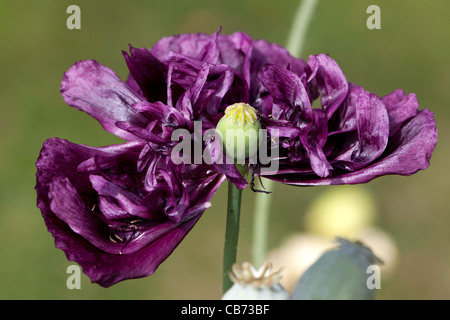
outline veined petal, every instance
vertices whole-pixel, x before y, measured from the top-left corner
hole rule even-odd
[[[192,34],[180,34],[178,35],[165,37],[161,39],[152,47],[151,52],[155,57],[160,58],[170,52],[175,52],[180,54],[186,56],[193,58],[199,57],[201,52],[206,50],[204,48],[210,45],[212,40],[213,42],[216,37],[216,33],[212,35],[200,33],[194,33]]]
[[[144,143],[127,143],[123,145],[100,148],[96,148],[79,145],[55,138],[46,141],[37,162],[36,189],[38,196],[38,206],[41,210],[48,229],[55,239],[55,245],[66,253],[68,259],[78,262],[92,281],[106,287],[125,279],[141,277],[152,274],[161,262],[166,259],[209,206],[211,198],[225,179],[223,175],[207,166],[189,167],[175,167],[179,171],[172,173],[173,167],[165,166],[163,175],[158,177],[160,183],[149,193],[145,191],[142,178],[145,173],[137,173],[136,162]],[[189,195],[189,201],[185,201],[180,192]],[[174,197],[181,197],[178,203]],[[177,214],[172,220],[171,214]],[[175,190],[167,190],[171,186]],[[172,197],[168,202],[167,196]]]
[[[320,54],[318,55],[311,55],[308,60],[308,71],[309,75],[307,81],[309,84],[314,80],[322,94],[321,100],[323,111],[324,109],[329,119],[344,100],[347,94],[348,86],[345,76],[337,63],[326,54]]]
[[[355,100],[356,106],[356,117],[358,134],[359,146],[358,150],[352,157],[352,161],[356,168],[363,167],[379,157],[384,151],[388,143],[389,131],[389,121],[387,111],[385,106],[379,98],[374,94],[365,91],[361,87],[357,89],[357,96]]]
[[[67,104],[87,113],[99,121],[104,129],[122,138],[130,141],[139,140],[132,134],[117,127],[116,122],[120,121],[143,126],[147,119],[131,108],[132,105],[140,100],[139,96],[123,82],[118,77],[112,70],[104,66],[93,60],[76,62],[64,75],[61,86],[61,93]]]
[[[154,205],[155,201],[152,203],[151,199],[146,199],[132,191],[118,185],[108,180],[101,176],[95,175],[90,175],[89,178],[92,184],[92,188],[97,192],[98,196],[108,197],[113,198],[120,208],[131,216],[133,216],[151,220],[154,219],[160,219],[164,216],[156,210],[161,210],[162,209]]]
[[[347,101],[347,108],[354,111],[355,123],[357,135],[344,134],[342,140],[346,142],[337,146],[340,148],[340,153],[333,161],[344,161],[342,166],[352,171],[364,167],[380,156],[384,151],[387,145],[389,136],[389,120],[387,111],[385,105],[377,96],[366,91],[361,87],[352,86]]]
[[[48,193],[50,209],[53,214],[64,223],[76,234],[82,237],[94,246],[103,251],[115,254],[120,254],[123,244],[112,243],[109,239],[109,230],[107,225],[97,216],[92,212],[90,212],[80,195],[68,178],[56,178],[49,186],[49,193]]]
[[[165,79],[167,71],[166,71],[164,66],[150,51],[144,48],[138,49],[135,48],[130,45],[130,54],[123,51],[123,54],[131,75],[139,86],[142,92],[149,102],[161,101],[165,102],[167,100],[167,96]]]
[[[228,65],[235,69],[241,74],[242,74],[249,88],[251,85],[251,75],[252,77],[251,59],[253,47],[253,42],[252,38],[248,35],[242,32],[236,32],[228,36],[220,36],[219,38],[220,42],[219,43],[221,62],[226,65]]]
[[[437,135],[436,124],[433,117],[433,113],[427,109],[421,111],[414,117],[404,124],[389,143],[385,151],[378,160],[361,169],[351,172],[338,172],[336,169],[332,176],[318,179],[312,175],[296,174],[285,174],[266,176],[267,178],[288,184],[302,186],[327,185],[356,184],[368,182],[373,179],[382,176],[395,174],[408,176],[425,169],[429,166],[431,157],[437,141]]]
[[[306,151],[306,154],[310,162],[311,167],[316,174],[320,177],[326,177],[330,175],[330,171],[332,167],[328,161],[323,151],[320,147],[315,141],[307,139],[306,137],[302,136],[301,140],[304,147]]]
[[[309,97],[299,77],[293,72],[275,65],[268,65],[263,67],[258,76],[263,85],[265,86],[271,95],[275,103],[276,103],[288,106],[299,113],[299,115],[285,120],[291,120],[295,126],[295,121],[300,124],[299,128],[303,128],[311,123],[312,119],[312,110]]]
[[[294,73],[299,76],[305,71],[306,63],[304,60],[296,58],[290,55],[289,51],[285,48],[275,43],[270,43],[265,40],[261,39],[262,40],[255,40],[252,44],[253,48],[252,55],[252,68],[256,70],[260,69],[266,64],[270,64],[277,65],[281,67],[286,68]]]
[[[109,287],[114,284],[123,280],[145,277],[153,274],[158,267],[173,251],[197,222],[200,217],[200,214],[179,226],[164,234],[140,250],[129,254],[108,254],[98,249],[90,247],[88,243],[76,239],[70,236],[61,235],[61,244],[60,248],[65,251],[68,259],[79,263],[82,267],[84,272],[90,277],[92,282],[98,283],[104,287]]]
[[[391,93],[381,98],[381,100],[385,105],[388,112],[389,119],[391,130],[391,134],[393,134],[397,126],[407,120],[415,116],[418,112],[419,106],[416,95],[413,93],[406,95],[404,91],[399,88]]]
[[[221,30],[221,28],[219,28],[217,32],[212,35],[211,36],[211,41],[203,47],[199,53],[196,57],[198,60],[212,64],[214,64],[218,63],[218,61],[220,53],[218,45],[218,37]]]

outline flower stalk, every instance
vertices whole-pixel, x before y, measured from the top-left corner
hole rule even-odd
[[[252,251],[253,265],[258,268],[263,264],[266,259],[268,243],[268,228],[270,214],[272,195],[264,193],[256,193],[254,214],[253,225],[253,244]],[[264,185],[264,189],[269,191],[273,190],[273,184],[272,180],[264,179],[263,186],[259,185],[257,188],[261,189]]]
[[[225,237],[223,265],[223,292],[226,292],[233,284],[233,283],[229,276],[229,272],[231,272],[233,264],[236,262],[237,251],[239,231],[240,212],[242,195],[242,190],[238,188],[232,183],[228,181],[228,193],[227,216]]]

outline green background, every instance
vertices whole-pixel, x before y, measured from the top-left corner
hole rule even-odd
[[[121,52],[131,44],[136,47],[150,47],[162,37],[180,33],[197,32],[214,33],[221,25],[223,35],[242,30],[257,39],[262,38],[285,45],[298,0],[156,1],[48,1],[0,1],[0,278],[0,299],[216,299],[221,297],[221,272],[225,214],[226,185],[222,186],[214,198],[212,206],[176,250],[159,268],[153,276],[143,279],[125,281],[107,289],[91,283],[87,276],[82,275],[81,290],[69,290],[66,286],[66,268],[73,263],[66,260],[64,253],[56,248],[36,205],[34,164],[43,142],[48,138],[56,136],[78,143],[99,146],[122,142],[118,138],[104,131],[98,123],[87,115],[65,105],[59,91],[62,74],[77,60],[95,59],[114,70],[123,80],[128,74]],[[393,275],[383,280],[382,289],[377,292],[378,299],[450,299],[450,231],[449,180],[450,94],[449,32],[450,22],[450,2],[446,0],[399,1],[321,0],[308,33],[303,56],[325,52],[336,60],[349,80],[381,96],[400,88],[417,94],[421,108],[429,108],[435,113],[439,134],[430,168],[411,177],[389,176],[374,180],[366,186],[376,200],[378,210],[376,225],[394,238],[399,251],[398,264]],[[289,236],[304,230],[304,212],[319,195],[330,188],[353,188],[349,186],[303,188],[275,185],[271,220],[270,249],[279,246]],[[238,261],[249,260],[252,233],[253,195],[248,189],[244,194]],[[66,9],[71,3],[81,7],[81,30],[68,30],[66,26]],[[372,3],[381,7],[381,30],[369,30],[366,26],[366,9]]]

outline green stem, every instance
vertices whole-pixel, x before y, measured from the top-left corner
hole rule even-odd
[[[273,196],[274,195],[262,193],[256,193],[255,196],[253,235],[253,264],[255,268],[261,266],[266,258],[268,245],[268,234],[271,203]],[[293,24],[290,31],[286,47],[292,56],[299,57],[301,56],[308,27],[312,19],[318,0],[303,0],[298,7],[295,15]],[[265,190],[269,191],[273,191],[274,187],[273,181],[266,179],[262,179]]]
[[[268,245],[268,233],[269,225],[268,227],[269,220],[271,203],[272,195],[263,193],[256,193],[255,195],[256,199],[255,204],[253,231],[253,246],[252,250],[253,262],[253,266],[258,269],[264,262],[266,258],[267,249]],[[270,191],[273,189],[273,181],[266,179],[262,179],[265,190]],[[259,184],[257,188],[261,188],[263,187]]]
[[[289,34],[286,47],[292,56],[300,57],[302,53],[304,43],[308,27],[312,19],[318,0],[303,0],[299,6],[294,17],[294,21]]]
[[[227,217],[224,248],[223,271],[223,292],[225,293],[233,284],[228,274],[230,272],[233,265],[236,261],[238,241],[241,200],[242,196],[242,190],[238,188],[232,183],[228,181],[228,198]]]

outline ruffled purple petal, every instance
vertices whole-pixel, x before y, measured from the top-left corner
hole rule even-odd
[[[36,187],[38,203],[49,231],[55,237],[55,245],[66,253],[68,259],[78,262],[92,281],[107,287],[121,280],[151,275],[161,262],[166,259],[209,206],[213,195],[224,180],[224,176],[206,166],[172,166],[167,161],[156,168],[155,173],[158,184],[149,192],[144,188],[143,173],[137,172],[136,165],[143,143],[127,143],[123,145],[98,148],[79,145],[55,138],[46,141],[37,162]]]
[[[286,68],[293,72],[299,76],[304,73],[307,64],[304,60],[295,58],[296,57],[291,56],[287,49],[275,43],[270,43],[265,40],[261,39],[259,40],[254,40],[252,44],[253,48],[252,53],[252,69],[257,70],[261,69],[265,64],[269,64],[276,65],[281,67]]]
[[[227,106],[236,102],[249,102],[248,87],[244,78],[235,70],[229,66],[222,64],[211,64],[186,56],[174,52],[170,52],[160,58],[163,64],[167,66],[170,71],[170,83],[182,89],[176,101],[171,101],[180,112],[184,113],[186,118],[193,119],[198,118],[201,112],[205,110],[211,114],[217,112],[221,109],[224,110]]]
[[[311,55],[308,60],[307,74],[308,74],[307,82],[317,86],[321,93],[321,101],[322,107],[329,119],[330,118],[346,97],[348,88],[347,81],[342,71],[336,62],[327,55],[325,54],[320,54],[318,55]]]
[[[263,67],[258,76],[259,79],[269,92],[272,97],[274,103],[281,105],[286,107],[283,115],[285,119],[291,121],[294,126],[296,125],[302,129],[311,123],[312,119],[312,110],[309,97],[299,77],[294,73],[281,67],[274,65],[268,65]]]
[[[251,59],[253,52],[253,42],[252,38],[248,35],[242,32],[236,32],[228,36],[223,35],[219,36],[220,62],[225,65],[227,65],[234,69],[243,76],[249,88],[251,84],[252,68],[251,63]]]
[[[104,66],[93,60],[76,62],[64,75],[61,86],[61,92],[63,97],[67,104],[87,113],[99,121],[104,129],[124,139],[131,141],[136,140],[135,136],[117,127],[115,122],[122,121],[141,126],[146,123],[146,119],[130,107],[135,103],[140,101],[140,97],[122,81],[118,77],[112,70]]]
[[[130,55],[123,50],[123,55],[127,64],[131,76],[139,86],[140,90],[149,102],[162,101],[167,101],[167,96],[165,80],[166,76],[166,71],[163,65],[150,51],[144,48],[137,49],[129,45]]]
[[[313,126],[309,129],[307,134],[301,136],[300,139],[302,143],[303,148],[305,149],[307,158],[309,159],[312,170],[320,177],[326,177],[330,175],[330,172],[333,168],[329,162],[323,150],[325,144],[327,139],[327,125],[326,116],[325,112],[321,109],[313,109],[313,117],[314,119]]]
[[[345,167],[353,171],[363,167],[379,157],[384,151],[388,142],[390,127],[389,122],[388,113],[384,104],[377,96],[366,91],[361,87],[351,86],[347,102],[347,106],[353,106],[351,109],[355,110],[355,122],[357,135],[343,135],[347,140],[347,148],[342,149],[346,151],[338,155],[334,161],[338,162],[342,161],[341,166],[345,163]],[[353,137],[353,139],[348,139],[348,137]]]
[[[391,129],[391,135],[395,132],[396,127],[416,115],[419,109],[419,106],[416,95],[412,93],[406,95],[403,90],[398,89],[393,92],[381,98],[381,100],[385,105],[388,112],[389,117],[389,121]]]
[[[310,174],[282,174],[265,177],[288,184],[302,186],[327,185],[353,184],[366,183],[373,179],[381,176],[395,174],[408,176],[413,174],[420,170],[424,170],[429,166],[431,157],[435,147],[437,139],[437,135],[436,124],[433,117],[433,113],[427,109],[419,112],[417,115],[406,122],[389,141],[384,153],[370,165],[352,172],[339,172],[336,170],[332,176],[324,178],[318,178]]]
[[[123,280],[139,278],[148,276],[154,273],[158,267],[173,251],[197,222],[200,216],[195,217],[163,235],[139,251],[129,254],[106,254],[83,240],[74,239],[71,235],[61,234],[61,243],[59,248],[65,251],[68,259],[77,262],[83,267],[83,271],[90,277],[92,282],[98,283],[104,287],[109,287]]]
[[[173,36],[165,37],[159,40],[151,49],[152,54],[156,57],[159,58],[170,52],[175,52],[185,56],[195,58],[201,56],[201,52],[203,51],[203,55],[205,55],[204,48],[210,46],[212,41],[215,41],[216,35],[217,34],[209,35],[201,33],[195,33],[191,34],[181,34]]]

